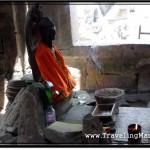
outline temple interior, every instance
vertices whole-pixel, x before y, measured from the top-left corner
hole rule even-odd
[[[42,122],[41,108],[37,108],[40,103],[32,104],[30,94],[26,100],[22,91],[25,87],[28,92],[35,82],[33,74],[34,70],[30,66],[26,32],[27,13],[37,4],[33,2],[0,2],[0,92],[0,109],[1,113],[0,120],[1,125],[0,130],[0,143],[11,144],[17,143],[18,144],[23,143],[27,144],[31,143],[62,144],[88,144],[130,144],[128,138],[103,138],[103,140],[88,138],[80,138],[86,133],[97,134],[86,125],[93,123],[96,127],[97,118],[92,119],[89,116],[85,117],[88,113],[89,115],[100,118],[99,111],[110,113],[111,120],[107,121],[107,117],[99,120],[103,128],[110,126],[118,133],[128,133],[127,128],[129,124],[140,124],[142,129],[142,133],[150,134],[150,124],[148,126],[150,111],[150,77],[149,79],[150,70],[150,4],[139,3],[138,5],[135,4],[111,2],[102,3],[98,2],[85,2],[81,4],[80,2],[39,2],[40,9],[43,13],[43,15],[48,17],[55,23],[56,31],[56,37],[54,42],[60,49],[64,57],[65,62],[68,68],[75,79],[77,84],[74,90],[78,96],[73,99],[73,104],[67,112],[61,116],[55,127],[47,128],[41,123],[40,125],[36,122]],[[100,99],[96,97],[102,92],[108,96],[111,90],[120,94],[118,97],[106,99],[102,107],[99,103]],[[140,143],[149,144],[149,137],[140,139]],[[15,102],[19,103],[19,99],[24,99],[19,106]],[[116,100],[113,104],[108,101],[111,99]],[[18,113],[21,115],[20,120],[16,121],[18,117]],[[35,113],[30,111],[36,109]],[[34,118],[33,125],[30,124]],[[64,128],[68,125],[68,130]],[[89,118],[91,119],[90,123],[88,121]],[[113,118],[117,118],[114,122]],[[38,119],[37,115],[41,116]],[[57,126],[58,128],[52,131]],[[34,131],[31,130],[35,127]],[[31,106],[27,106],[31,103]]]

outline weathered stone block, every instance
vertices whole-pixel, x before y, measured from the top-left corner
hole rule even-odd
[[[150,80],[149,73],[143,73],[139,74],[139,76],[138,89],[140,91],[150,91]]]
[[[21,89],[19,93],[17,95],[15,99],[8,108],[8,109],[5,114],[1,125],[1,129],[4,131],[12,133],[10,134],[15,134],[17,137],[17,143],[27,143],[25,144],[32,143],[45,143],[45,139],[43,137],[43,131],[45,128],[45,119],[43,109],[43,105],[42,101],[39,96],[38,89],[35,82],[33,84]]]
[[[45,118],[43,110],[43,105],[42,101],[39,96],[38,90],[36,87],[36,83],[31,84],[33,85],[28,86],[22,97],[22,103],[21,103],[19,119],[18,134],[17,143],[45,143],[45,141],[43,137],[43,131],[45,128]]]
[[[10,105],[8,110],[6,112],[3,118],[2,125],[1,123],[0,129],[4,130],[5,131],[12,132],[10,133],[18,134],[18,126],[19,122],[20,108],[22,103],[22,99],[21,97],[23,96],[25,89],[26,88],[22,88],[18,94],[17,95],[15,99],[11,105]]]
[[[76,124],[66,123],[57,121],[53,123],[45,129],[44,134],[45,139],[46,139],[53,143],[66,144],[77,144],[82,143],[82,124]]]
[[[125,95],[124,99],[129,102],[135,102],[139,100],[145,102],[143,101],[148,102],[150,99],[150,93],[141,93],[137,94],[125,94]]]
[[[91,114],[93,112],[94,108],[94,106],[81,105],[77,105],[77,106],[72,107],[68,112],[59,118],[59,121],[74,123],[82,123],[83,121],[83,117],[88,114]]]
[[[7,132],[7,133],[4,131],[0,130],[0,143],[3,144],[15,144],[17,140],[16,136],[14,136],[10,133]]]
[[[86,114],[88,115],[84,116],[83,121],[83,137],[84,143],[89,144],[109,144],[109,142],[107,138],[103,138],[102,136],[103,130],[102,122],[100,121],[98,117],[94,116],[90,115],[92,114]],[[94,137],[94,138],[87,135],[91,134],[89,135],[93,134],[94,136],[95,134],[99,137]]]
[[[87,77],[86,88],[86,89],[90,89],[95,88],[93,89],[106,88],[112,88],[117,87],[115,88],[120,88],[127,89],[125,88],[131,89],[129,88],[134,88],[135,82],[135,75],[133,74],[111,75],[100,75],[102,74],[96,75],[98,74],[92,75],[94,74],[89,73]],[[90,72],[92,72],[91,70]]]
[[[86,94],[89,99],[90,97],[87,92],[83,90],[78,90],[80,91],[74,91],[72,95],[73,98],[70,99],[70,98],[64,100],[54,105],[54,106],[56,113],[57,118],[58,118],[66,113],[74,106],[79,105],[79,100],[78,96],[82,94]]]
[[[117,87],[115,88],[120,88],[127,89],[125,88],[129,89],[134,87],[135,83],[135,75],[133,74],[123,74],[121,75],[104,75],[103,77],[103,81],[102,81],[104,88],[109,88],[113,87],[111,88]],[[100,84],[102,88],[103,88],[101,84]]]

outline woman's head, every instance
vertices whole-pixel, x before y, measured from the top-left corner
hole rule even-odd
[[[43,17],[39,24],[39,29],[42,40],[47,40],[45,41],[50,40],[54,40],[55,38],[56,33],[55,24],[47,17]]]

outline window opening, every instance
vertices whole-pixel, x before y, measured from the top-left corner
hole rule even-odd
[[[134,5],[126,4],[122,5],[118,4],[110,5],[100,5],[95,3],[95,4],[88,5],[90,4],[74,5],[70,5],[71,24],[72,28],[72,35],[73,45],[90,45],[117,44],[122,44],[126,43],[130,44],[135,43],[149,44],[150,42],[150,8],[150,3],[148,4],[142,4]]]

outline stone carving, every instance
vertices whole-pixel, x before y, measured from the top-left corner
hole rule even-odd
[[[42,101],[39,96],[37,86],[36,88],[36,83],[33,83],[33,84],[23,88],[20,91],[17,95],[15,99],[9,107],[5,115],[4,116],[0,129],[6,132],[8,132],[12,134],[16,137],[17,137],[17,143],[41,143],[45,143],[45,141],[43,137],[43,131],[45,127],[45,120],[44,116],[43,107]]]

